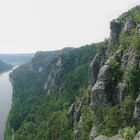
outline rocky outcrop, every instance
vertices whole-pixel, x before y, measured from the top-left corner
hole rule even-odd
[[[108,103],[107,96],[105,92],[105,83],[100,81],[97,81],[92,90],[93,94],[92,95],[92,103],[93,109],[95,112],[98,111],[98,110],[100,107],[101,106],[109,104]]]
[[[140,140],[140,130],[134,138],[134,140]]]
[[[126,96],[128,95],[128,90],[126,84],[122,82],[123,83],[118,83],[118,84],[115,91],[116,91],[117,98],[117,102],[120,104],[121,104],[125,97]]]
[[[123,54],[121,62],[122,69],[125,70],[126,68],[127,66],[127,68],[134,67],[138,67],[140,62],[140,52],[138,49],[137,51],[131,48],[128,50],[128,51]]]
[[[100,70],[98,76],[98,80],[101,81],[106,81],[106,85],[111,75],[110,70],[110,66],[106,64],[107,65],[103,65]]]
[[[73,121],[73,115],[74,117],[76,103],[74,102],[70,107],[69,112],[68,110],[68,115],[67,115],[69,119]]]
[[[108,97],[108,93],[106,91],[107,87],[109,83],[109,78],[111,77],[110,66],[107,64],[106,64],[102,66],[100,70],[98,75],[98,79],[92,89],[92,102],[93,110],[96,112],[100,107],[101,106],[109,104]]]
[[[140,24],[136,25],[136,22],[134,18],[129,17],[125,17],[122,21],[118,20],[115,20],[111,21],[110,26],[111,31],[109,39],[108,48],[109,49],[104,50],[104,49],[94,57],[93,61],[90,63],[89,70],[89,86],[91,90],[91,102],[94,113],[98,116],[98,110],[103,106],[108,106],[108,107],[120,104],[120,108],[121,107],[125,98],[125,97],[129,95],[129,86],[126,79],[125,75],[129,68],[139,68],[140,64],[140,51],[136,49],[133,43],[129,43],[129,44],[125,50],[122,42],[122,45],[119,41],[121,31],[123,34],[124,32],[124,36],[135,36],[136,34],[140,35]],[[97,128],[93,127],[90,133],[90,135],[89,139],[92,140],[125,140],[119,136],[118,135],[113,137],[101,136],[96,137],[97,133],[96,134],[96,129]],[[140,120],[140,96],[138,96],[135,105],[134,117],[136,120]],[[132,32],[132,29],[136,29],[136,33]],[[116,67],[112,71],[112,66]],[[117,72],[117,70],[116,69],[117,65],[119,67]],[[116,74],[117,73],[118,73],[118,77],[117,78]],[[111,53],[110,59],[108,58]],[[115,75],[113,72],[115,71]],[[113,60],[115,61],[110,61]],[[111,80],[114,79],[116,80]],[[133,114],[132,117],[133,119]]]
[[[119,63],[121,66],[121,63],[123,55],[123,51],[120,47],[111,58],[112,59],[103,59],[105,60],[103,64],[102,62],[102,66],[101,63],[97,61],[99,61],[99,55],[96,56],[92,62],[90,66],[90,71],[88,71],[92,73],[88,74],[92,77],[90,79],[89,77],[90,88],[92,87],[92,103],[93,109],[95,112],[101,107],[99,106],[107,105],[111,105],[115,103],[120,103],[123,98],[125,97],[121,97],[126,95],[124,94],[123,93],[127,90],[123,86],[119,84],[118,87],[116,84],[118,91],[118,93],[113,95],[113,90],[114,90],[110,83],[111,77],[112,77],[112,73],[110,69],[110,60],[113,59]],[[105,55],[104,58],[107,58]],[[106,55],[108,56],[107,52]],[[115,85],[114,88],[116,88]],[[114,30],[115,32],[115,29]],[[99,63],[96,63],[97,62]]]
[[[110,59],[106,59],[108,60],[104,63],[106,64],[102,66],[99,71],[97,78],[97,80],[92,89],[92,103],[94,110],[98,110],[96,109],[102,105],[105,105],[110,104],[110,101],[108,101],[109,96],[111,96],[111,92],[113,92],[109,90],[112,88],[109,88],[110,79],[112,75],[111,71],[110,70]],[[114,59],[119,62],[121,62],[122,54],[122,50],[118,50],[114,55],[112,58],[113,59]]]
[[[70,107],[70,108],[67,115],[69,120],[73,121],[71,122],[78,121],[80,120],[81,112],[80,114],[81,107],[79,106],[75,103],[73,103]]]
[[[109,137],[102,135],[99,136],[95,138],[89,140],[126,140],[121,137],[122,136],[117,135],[112,137]],[[136,136],[135,136],[133,140],[140,140],[140,131],[139,131]]]
[[[77,130],[74,130],[74,140],[80,139],[78,138],[81,136],[81,132],[78,128]]]
[[[140,34],[140,24],[138,24],[136,30],[136,32],[139,36]]]
[[[135,105],[134,115],[134,119],[140,121],[140,94],[139,94],[136,100]]]
[[[81,110],[84,106],[88,106],[89,104],[89,100],[88,99],[84,97],[85,98],[83,98],[78,102],[74,102],[70,107],[67,115],[68,119],[72,121],[73,123],[74,121],[79,122],[80,120],[81,114]]]
[[[114,44],[119,38],[120,33],[122,29],[122,27],[121,23],[116,20],[112,20],[110,24],[110,29],[111,31],[109,41],[109,47],[113,47]]]
[[[126,86],[125,81],[118,82],[115,88],[115,84],[113,88],[116,90],[111,90],[110,79],[112,76],[112,74],[110,70],[110,60],[113,59],[118,62],[123,70],[125,71],[127,67],[128,68],[139,67],[140,61],[140,52],[130,48],[129,50],[124,52],[120,49],[110,58],[112,59],[107,59],[107,60],[103,66],[100,69],[98,73],[98,77],[97,74],[93,76],[94,82],[95,84],[93,85],[92,90],[92,101],[93,109],[94,111],[98,110],[99,107],[103,105],[110,105],[113,103],[117,104],[122,102],[125,97],[126,96],[128,95],[127,84]],[[97,68],[93,67],[93,70],[89,70],[95,72]],[[112,101],[112,103],[111,103],[109,99],[113,100]],[[97,79],[96,82],[95,81],[95,79]],[[92,73],[91,74],[92,76]]]
[[[123,28],[124,32],[129,33],[131,30],[132,29],[136,27],[136,23],[134,21],[130,16],[126,21],[124,25],[124,30]]]
[[[125,70],[125,68],[126,68],[128,63],[129,53],[128,52],[124,54],[122,58],[122,69]]]
[[[62,59],[59,55],[56,59],[56,61],[54,65],[52,66],[52,70],[51,70],[46,83],[45,82],[44,88],[48,93],[48,94],[55,90],[59,85],[61,81],[62,75],[63,75],[62,68],[63,64],[62,63]]]
[[[108,137],[106,136],[101,135],[92,140],[125,140],[119,136],[119,135],[111,137]]]
[[[93,126],[90,133],[89,140],[93,140],[97,135],[97,131],[95,126]]]
[[[129,54],[128,61],[128,66],[135,67],[133,66],[138,66],[140,61],[140,52],[135,50],[131,50]]]
[[[88,75],[89,79],[89,85],[91,89],[97,80],[97,77],[99,70],[101,66],[100,63],[101,57],[98,53],[90,64],[89,67],[89,77]]]
[[[105,63],[108,57],[108,48],[103,48],[101,52],[97,54],[96,55],[91,63],[90,62],[88,76],[89,82],[89,86],[91,90],[92,88],[96,82],[97,81],[97,77],[100,69]]]
[[[38,72],[42,72],[43,71],[43,67],[39,67]]]
[[[80,107],[76,109],[73,116],[73,120],[78,122],[80,120],[81,112],[81,108]]]

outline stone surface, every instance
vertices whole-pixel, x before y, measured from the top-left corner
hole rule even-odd
[[[75,130],[74,131],[74,140],[76,140],[80,137],[81,133],[79,129]]]
[[[134,138],[134,140],[140,140],[140,130]]]
[[[68,118],[71,120],[73,120],[73,116],[75,112],[75,108],[76,104],[75,101],[70,107],[70,108],[68,112]]]
[[[44,88],[47,92],[49,94],[53,91],[58,88],[58,87],[61,82],[62,76],[63,75],[62,68],[62,64],[63,66],[62,61],[62,59],[59,55],[56,59],[56,61],[54,65],[53,65],[49,75],[47,81],[44,85]]]
[[[134,115],[134,119],[140,121],[140,94],[139,94],[136,100],[135,105]]]
[[[92,140],[125,140],[122,138],[118,135],[111,137],[109,137],[101,135]]]
[[[137,66],[140,64],[140,52],[138,49],[137,51],[132,49],[131,47],[127,52],[123,54],[122,60],[122,64],[120,65],[122,65],[122,69],[125,70],[127,66],[128,67],[132,67]]]
[[[129,53],[125,53],[122,58],[122,68],[124,71],[128,63]]]
[[[89,68],[89,76],[88,74],[89,80],[89,85],[91,89],[96,82],[97,78],[97,77],[100,67],[100,65],[101,57],[98,53],[94,58],[92,62],[90,63]]]
[[[128,92],[127,87],[125,83],[118,83],[117,87],[116,87],[117,101],[119,104],[122,103],[123,99],[124,101],[125,96],[127,96]]]
[[[74,113],[73,120],[78,122],[80,120],[81,112],[79,107],[77,110],[76,108],[76,111]]]
[[[132,28],[136,27],[136,24],[132,18],[131,17],[127,19],[124,25],[124,32],[130,33],[128,32],[130,32]]]
[[[94,126],[93,126],[90,133],[89,140],[93,140],[97,135],[96,127]]]
[[[123,50],[121,49],[120,49],[116,51],[113,57],[116,61],[121,63],[122,58],[123,54]]]
[[[101,135],[99,136],[92,140],[108,140],[108,137],[106,136]]]
[[[139,36],[140,34],[140,24],[138,24],[136,30],[138,31],[136,32]]]
[[[104,86],[105,83],[101,81],[97,81],[92,90],[92,106],[94,111],[97,112],[100,107],[100,106],[108,104],[107,96],[105,92],[105,84]]]
[[[132,67],[135,66],[139,65],[140,59],[140,51],[131,50],[129,53],[128,62],[128,66]]]
[[[42,72],[43,71],[43,67],[39,67],[38,72]]]
[[[109,41],[109,47],[113,47],[114,43],[119,39],[119,35],[122,29],[121,25],[122,27],[121,23],[120,23],[116,20],[112,20],[110,24],[110,29],[111,31]]]
[[[98,80],[103,81],[107,81],[110,77],[111,75],[110,70],[110,66],[109,65],[106,65],[102,66],[99,72],[98,76]]]
[[[89,69],[88,77],[89,81],[89,86],[91,90],[92,88],[96,82],[98,78],[98,76],[97,78],[100,69],[105,63],[108,57],[109,48],[105,47],[107,48],[103,48],[101,52],[99,53],[101,54],[96,54],[96,55],[91,63],[90,62]]]

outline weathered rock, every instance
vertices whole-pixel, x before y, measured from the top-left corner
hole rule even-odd
[[[136,24],[132,18],[131,17],[127,19],[124,25],[124,32],[130,33],[128,32],[130,32],[132,28],[136,27]]]
[[[140,130],[134,138],[134,140],[140,140]]]
[[[125,140],[122,138],[118,135],[111,137],[109,137],[101,135],[97,137],[93,140]]]
[[[118,135],[114,136],[108,139],[111,140],[125,140],[123,138]]]
[[[112,75],[110,70],[110,66],[106,63],[106,64],[102,66],[100,70],[98,75],[98,79],[92,89],[92,103],[93,109],[95,112],[102,106],[106,105],[110,105],[114,102],[109,99],[112,98],[113,98],[111,89],[109,83],[110,85],[110,79]],[[108,60],[107,61],[109,64]]]
[[[128,63],[129,53],[125,53],[122,58],[122,69],[126,70],[125,69]]]
[[[54,65],[53,65],[49,75],[47,81],[44,86],[44,88],[47,92],[49,94],[56,89],[57,89],[61,82],[62,76],[63,75],[62,68],[62,59],[59,55],[56,59],[56,61]]]
[[[117,87],[116,88],[117,101],[119,104],[122,103],[123,99],[124,101],[125,96],[127,96],[128,92],[127,87],[125,83],[118,83]]]
[[[38,72],[42,72],[43,71],[43,67],[39,67]]]
[[[62,59],[59,55],[57,58],[56,65],[56,67],[60,67],[62,64]]]
[[[113,47],[114,43],[119,39],[119,35],[122,29],[121,25],[122,27],[121,23],[117,22],[119,21],[114,20],[112,22],[111,20],[110,27],[111,33],[110,34],[109,43],[109,47]]]
[[[108,137],[106,136],[101,135],[99,136],[94,139],[95,140],[108,140]]]
[[[126,67],[131,67],[138,66],[140,62],[140,52],[138,49],[137,51],[132,49],[131,47],[128,51],[129,52],[124,53],[122,59],[122,67],[125,71]]]
[[[89,104],[89,100],[85,97],[81,99],[79,106],[80,108],[84,106],[87,106]]]
[[[105,83],[102,81],[97,81],[92,90],[92,103],[93,109],[95,112],[99,110],[98,109],[100,108],[100,106],[108,104],[107,96],[105,92]]]
[[[121,49],[120,49],[113,55],[115,56],[113,56],[116,61],[121,63],[122,58],[123,54],[123,50]]]
[[[111,59],[115,60],[121,64],[122,59],[123,55],[123,50],[121,49],[119,49],[115,54],[106,60],[105,65],[110,65],[110,63]]]
[[[77,140],[81,135],[81,133],[79,129],[75,130],[74,131],[74,140]]]
[[[110,70],[110,66],[109,65],[106,65],[102,66],[99,72],[98,79],[98,80],[103,81],[107,81],[109,79],[111,75]]]
[[[88,98],[84,97],[78,102],[75,102],[71,105],[67,115],[69,120],[73,121],[72,122],[76,121],[79,122],[81,118],[81,111],[82,107],[88,106],[89,105],[89,101]]]
[[[105,63],[108,58],[109,48],[108,47],[104,47],[100,52],[101,53],[96,54],[96,55],[91,63],[90,62],[89,69],[88,77],[89,81],[89,86],[91,90],[92,88],[96,82],[98,78],[98,74],[100,69]]]
[[[136,100],[135,105],[134,115],[134,119],[140,121],[140,94],[139,94]]]
[[[79,107],[77,110],[76,108],[76,111],[74,113],[73,120],[78,122],[80,120],[81,112]]]
[[[136,32],[139,36],[140,34],[140,24],[138,24],[136,30],[138,32]]]
[[[68,110],[68,115],[67,115],[69,119],[73,121],[73,115],[74,117],[76,103],[74,102],[70,107],[69,112]]]
[[[89,77],[88,75],[89,79],[89,85],[91,89],[95,83],[96,82],[98,73],[100,68],[100,64],[101,58],[99,57],[101,57],[98,53],[94,58],[92,62],[90,63],[89,68]]]
[[[93,126],[90,133],[89,140],[93,140],[97,135],[96,127],[94,126]]]
[[[128,66],[135,67],[133,66],[138,66],[140,61],[140,52],[138,51],[133,50],[131,51],[130,52],[128,59]]]

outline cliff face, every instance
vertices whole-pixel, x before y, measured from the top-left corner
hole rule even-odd
[[[139,125],[140,115],[140,109],[139,105],[140,101],[139,98],[140,90],[139,86],[140,82],[139,77],[140,79],[140,45],[139,22],[135,19],[133,11],[140,13],[139,7],[136,7],[115,20],[111,21],[110,26],[111,31],[108,43],[105,47],[100,50],[96,55],[92,61],[89,66],[89,88],[91,92],[91,102],[87,103],[86,106],[89,107],[91,106],[91,110],[93,110],[94,114],[97,118],[97,122],[93,123],[93,126],[91,130],[90,139],[104,139],[102,140],[109,139],[118,139],[116,140],[123,139],[118,136],[110,138],[103,136],[95,138],[98,134],[105,134],[110,135],[110,131],[114,130],[118,127],[117,125],[111,128],[111,130],[105,130],[106,128],[100,126],[102,123],[107,126],[107,122],[103,121],[115,121],[115,115],[113,120],[104,120],[109,115],[104,116],[104,119],[98,119],[98,117],[101,117],[100,114],[103,110],[103,108],[114,108],[119,106],[116,112],[122,109],[126,101],[126,98],[131,97],[133,101],[131,101],[136,103],[134,108],[134,103],[131,104],[132,109],[130,114],[127,114],[131,120],[121,120],[122,114],[123,112],[117,114],[120,118],[120,122],[122,121],[123,125],[121,123],[119,128],[130,126],[127,121],[131,121],[133,125],[136,121]],[[83,126],[82,127],[83,116],[81,112],[82,108],[85,109],[85,105],[83,108],[82,105],[83,101],[81,97],[81,101],[78,107],[76,107],[76,102],[72,104],[68,113],[69,118],[79,122],[75,131],[76,139],[81,139]],[[75,113],[76,115],[78,110],[78,119],[75,119]],[[133,82],[134,79],[138,81]],[[104,132],[104,130],[107,131],[109,132]],[[135,74],[135,78],[133,77]],[[112,112],[107,112],[110,113]],[[113,122],[112,125],[113,126]]]
[[[136,134],[140,129],[140,86],[140,10],[139,5],[124,14],[115,20],[111,21],[110,26],[111,31],[109,39],[103,42],[84,46],[78,49],[68,48],[59,51],[47,52],[37,52],[31,62],[31,63],[23,65],[14,71],[11,76],[14,82],[13,84],[14,90],[13,106],[11,111],[5,140],[9,138],[13,130],[15,136],[14,140],[73,140],[88,140],[86,139],[94,140],[120,140],[127,139],[132,140],[135,134],[135,140],[139,138],[139,132],[136,136]]]
[[[131,68],[139,73],[140,71],[140,52],[139,48],[140,44],[139,25],[130,14],[130,17],[125,17],[125,19],[123,19],[123,22],[114,20],[111,23],[111,32],[108,47],[109,45],[108,52],[106,55],[104,49],[103,51],[106,56],[102,55],[101,56],[104,61],[102,62],[100,57],[100,62],[99,59],[100,53],[96,55],[89,67],[90,71],[89,72],[91,76],[89,76],[89,83],[92,91],[92,100],[93,110],[96,112],[101,106],[106,105],[111,106],[122,103],[125,97],[129,95],[129,84],[127,80],[126,79],[126,75]],[[128,39],[132,40],[128,45],[126,49],[123,45],[127,45],[120,42],[123,33],[124,35],[131,37]],[[116,44],[116,51],[112,52],[111,48],[111,47],[115,47],[115,42]],[[135,92],[137,92],[135,96],[138,96],[139,92],[139,87],[137,87]],[[137,47],[135,43],[133,43],[133,39],[135,41],[137,40],[138,46]],[[136,105],[139,103],[139,97],[138,97]],[[116,63],[117,67],[112,63]],[[93,81],[93,84],[90,84],[91,82],[90,81]],[[117,73],[114,75],[115,70]],[[110,57],[109,55],[110,55],[111,51],[112,53]],[[137,6],[138,10],[140,9]],[[114,46],[110,45],[114,44]],[[139,74],[135,76],[139,76]],[[117,71],[118,68],[118,73]],[[111,79],[114,78],[113,80]],[[138,85],[133,85],[136,86]]]

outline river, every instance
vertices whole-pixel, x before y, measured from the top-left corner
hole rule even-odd
[[[1,74],[0,75],[0,140],[3,140],[4,138],[4,134],[6,123],[8,116],[8,114],[11,108],[12,100],[12,86],[9,80],[9,73],[12,71],[7,71],[9,72],[5,72]]]

